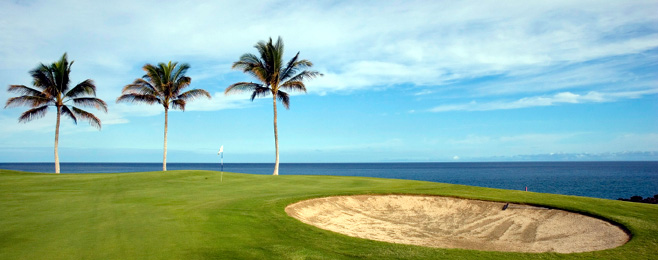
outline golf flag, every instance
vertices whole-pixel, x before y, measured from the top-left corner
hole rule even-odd
[[[219,156],[222,152],[223,154],[223,145],[222,145],[219,150],[218,154]]]

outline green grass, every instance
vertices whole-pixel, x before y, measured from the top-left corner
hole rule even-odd
[[[359,258],[382,259],[426,259],[430,258],[471,259],[656,259],[658,252],[658,205],[654,205],[581,197],[567,196],[415,181],[370,178],[327,176],[277,176],[225,173],[221,183],[219,172],[205,171],[177,171],[110,174],[42,174],[0,170],[0,259],[340,259]],[[452,249],[441,249],[385,243],[354,238],[312,227],[287,216],[284,209],[289,203],[322,195],[375,194],[428,194],[541,205],[579,212],[607,219],[625,227],[634,235],[630,242],[618,248],[594,252],[567,254],[544,253],[536,254],[492,252]]]

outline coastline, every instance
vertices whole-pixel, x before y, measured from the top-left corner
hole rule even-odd
[[[369,177],[426,181],[513,190],[524,190],[528,186],[528,191],[609,199],[628,198],[635,196],[649,197],[658,193],[658,162],[651,161],[647,162],[627,161],[623,162],[453,162],[429,163],[425,162],[401,163],[281,163],[281,175],[317,175]],[[161,171],[161,163],[62,163],[62,172],[88,174],[101,173]],[[267,175],[271,174],[273,163],[224,163],[224,171]],[[35,172],[53,172],[53,163],[0,163],[0,169],[5,169]],[[169,163],[167,167],[171,170],[203,170],[220,171],[220,162],[215,163]]]

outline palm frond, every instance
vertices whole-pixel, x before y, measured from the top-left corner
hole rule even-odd
[[[307,68],[312,67],[313,64],[310,61],[306,60],[297,60],[293,62],[291,59],[291,64],[289,64],[291,68],[290,70],[285,71],[285,73],[282,73],[281,80],[285,81],[289,79],[295,75],[299,70],[302,70]]]
[[[306,71],[303,71],[289,79],[287,80],[291,82],[298,81],[302,81],[315,78],[319,76],[323,76],[324,75],[316,71],[310,71],[304,70]]]
[[[141,78],[137,78],[132,84],[127,85],[122,89],[122,93],[126,94],[131,93],[141,94],[145,94],[157,96],[161,95],[153,85],[149,82]]]
[[[300,53],[301,52],[297,52],[297,53],[288,63],[283,71],[281,71],[280,76],[279,76],[281,80],[285,80],[295,74],[298,69],[295,65],[296,62]]]
[[[178,81],[178,79],[186,77],[185,75],[188,70],[189,70],[190,66],[188,63],[183,63],[176,67],[176,64],[178,63],[174,63],[174,67],[169,67],[168,69],[173,71],[171,78],[172,81]]]
[[[177,99],[172,101],[172,109],[179,109],[183,111],[185,110],[186,101],[182,99]]]
[[[43,64],[42,64],[30,72],[33,79],[33,84],[34,86],[42,89],[41,93],[47,94],[51,96],[55,96],[57,95],[56,91],[57,89],[54,75],[49,67]]]
[[[22,123],[25,123],[31,121],[31,120],[40,118],[44,117],[47,111],[48,107],[49,106],[45,105],[43,106],[31,109],[26,111],[20,116],[18,121]]]
[[[94,115],[84,110],[80,109],[76,107],[72,107],[72,109],[76,116],[80,118],[81,119],[88,121],[90,125],[100,130],[101,128],[101,121]]]
[[[226,95],[233,94],[238,94],[240,93],[253,91],[257,88],[262,87],[264,86],[261,84],[250,82],[240,82],[233,84],[226,88],[225,93]]]
[[[5,108],[10,107],[14,107],[27,105],[33,107],[35,107],[46,104],[53,100],[39,90],[22,85],[10,85],[7,92],[13,92],[17,93],[22,94],[22,96],[9,98],[6,103]]]
[[[161,85],[163,96],[165,103],[169,102],[170,98],[174,96],[174,88],[173,84],[175,79],[172,79],[173,68],[177,65],[177,62],[168,61],[168,64],[162,62],[158,64],[158,72],[160,76],[162,81]]]
[[[252,101],[257,97],[263,97],[268,95],[272,93],[272,91],[270,88],[264,87],[256,87],[252,93],[251,97],[251,101]]]
[[[96,94],[96,87],[91,79],[88,79],[78,84],[73,88],[66,93],[65,96],[67,97],[74,98],[78,97],[82,95],[88,95],[95,96]]]
[[[172,92],[173,95],[177,95],[181,91],[186,88],[191,84],[191,78],[186,76],[184,76],[176,79],[174,86],[175,88]]]
[[[294,66],[298,68],[305,68],[312,67],[313,65],[313,63],[305,59],[301,60],[299,60],[295,62]]]
[[[289,109],[289,96],[286,92],[280,91],[278,91],[277,94],[277,98],[283,105],[286,109]]]
[[[260,55],[259,61],[260,60],[265,61],[267,61],[266,54],[268,51],[269,46],[271,45],[272,40],[273,39],[269,38],[269,42],[261,41],[257,42],[254,46],[257,50]],[[265,62],[264,66],[265,64],[266,66],[267,62]]]
[[[167,83],[163,81],[163,77],[160,72],[158,68],[158,67],[155,66],[150,64],[147,64],[143,66],[143,70],[147,73],[142,77],[145,81],[150,82],[150,84],[156,91],[160,93],[164,93],[162,86],[162,85]]]
[[[74,103],[74,104],[83,106],[88,107],[94,107],[99,110],[101,110],[105,112],[107,112],[107,104],[102,100],[97,98],[91,97],[87,97],[83,98],[76,98],[72,99]]]
[[[54,75],[54,79],[55,84],[56,92],[62,94],[68,92],[69,85],[70,81],[69,77],[70,73],[70,68],[73,62],[69,63],[67,57],[67,53],[64,53],[60,60],[55,62],[50,66],[50,70]]]
[[[150,105],[155,103],[162,104],[162,99],[161,101],[158,97],[151,95],[146,95],[140,94],[130,93],[128,94],[124,94],[117,98],[116,102],[118,103],[122,102],[131,103],[145,103]]]
[[[245,71],[251,70],[249,69],[257,66],[264,67],[264,65],[260,59],[256,56],[252,54],[248,53],[245,54],[244,54],[240,57],[239,61],[233,63],[232,68],[233,69],[237,69]]]
[[[245,54],[241,56],[239,61],[233,63],[232,69],[238,69],[242,71],[251,75],[257,79],[262,82],[268,82],[268,78],[269,72],[268,74],[267,66],[264,61],[260,59],[256,56],[252,54]]]
[[[282,39],[281,36],[278,36],[277,40],[274,46],[274,47],[276,50],[278,52],[282,54],[283,54],[284,50],[284,44]],[[271,39],[270,37],[270,41],[271,43]]]
[[[70,118],[74,121],[74,124],[77,124],[77,118],[73,112],[68,108],[69,107],[65,105],[63,106],[62,107],[62,112],[61,110],[62,115],[66,116]]]
[[[258,80],[269,85],[270,85],[270,80],[271,76],[269,72],[266,68],[262,67],[254,67],[253,69],[247,72],[246,72]]]
[[[280,73],[283,63],[284,48],[284,44],[282,39],[279,35],[276,42],[273,46],[272,42],[270,37],[270,55],[272,60],[272,64],[273,66],[271,69],[272,74],[277,74],[277,78],[276,80],[278,81],[280,77],[279,73]]]
[[[177,64],[177,62],[175,62],[169,61],[168,63],[164,63],[162,62],[158,64],[158,72],[160,73],[161,77],[164,81],[165,84],[171,82],[173,69]]]
[[[35,96],[43,96],[42,92],[39,90],[29,87],[22,85],[10,85],[6,91],[16,93],[20,95]]]
[[[282,89],[292,91],[307,92],[305,85],[302,81],[288,81],[278,86]]]
[[[13,97],[8,99],[5,108],[24,106],[35,107],[43,105],[52,105],[55,103],[54,102],[51,98],[35,96],[29,96],[25,96]]]
[[[272,38],[270,37],[268,42],[261,41],[254,47],[259,51],[260,57],[262,61],[264,70],[265,80],[268,84],[276,83],[281,66],[282,61],[281,59],[283,52],[281,48],[276,48],[282,46],[281,38],[278,39],[276,46],[272,42]]]
[[[183,93],[178,96],[177,96],[176,100],[180,100],[189,101],[196,99],[198,97],[202,97],[204,96],[210,99],[212,98],[210,94],[206,91],[202,89],[193,89]]]

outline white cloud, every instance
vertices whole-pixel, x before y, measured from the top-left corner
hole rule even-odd
[[[434,93],[434,91],[428,90],[423,90],[418,92],[417,92],[412,95],[416,96],[420,96],[427,95]]]
[[[53,60],[66,50],[78,62],[99,66],[89,78],[99,78],[98,74],[110,73],[127,68],[138,69],[143,63],[176,60],[191,62],[199,61],[205,67],[227,66],[245,52],[253,52],[253,44],[268,37],[282,35],[287,44],[288,57],[301,50],[301,56],[314,62],[327,76],[309,83],[309,91],[319,94],[360,89],[379,88],[401,83],[440,85],[447,80],[472,78],[564,63],[578,63],[600,58],[638,53],[658,47],[658,36],[652,26],[658,22],[658,16],[653,12],[658,6],[655,1],[616,1],[603,4],[599,1],[560,1],[540,2],[514,1],[502,3],[489,1],[445,2],[410,1],[400,2],[381,1],[305,2],[260,1],[256,3],[240,1],[205,2],[114,1],[110,2],[40,1],[24,3],[4,2],[0,4],[0,41],[3,45],[0,55],[3,59],[0,69],[18,68],[26,72],[38,63]],[[225,69],[204,70],[199,76],[205,78],[221,77],[227,73]],[[158,6],[158,12],[144,12],[154,6]],[[177,13],[176,19],[172,19],[165,13]]]
[[[593,91],[583,95],[569,92],[563,92],[550,96],[540,96],[526,97],[512,101],[492,101],[481,103],[474,101],[469,103],[459,104],[440,105],[428,110],[430,112],[468,111],[482,111],[499,110],[516,109],[532,107],[552,106],[556,105],[565,104],[595,103],[610,102],[622,99],[627,99],[638,98],[647,95],[654,95],[658,93],[658,89],[651,89],[647,90],[611,93],[604,93]]]
[[[212,95],[212,99],[200,98],[190,102],[186,106],[186,111],[212,111],[228,109],[233,109],[242,108],[250,106],[252,102],[249,98],[249,95],[231,95],[227,96],[222,92],[217,92]]]

